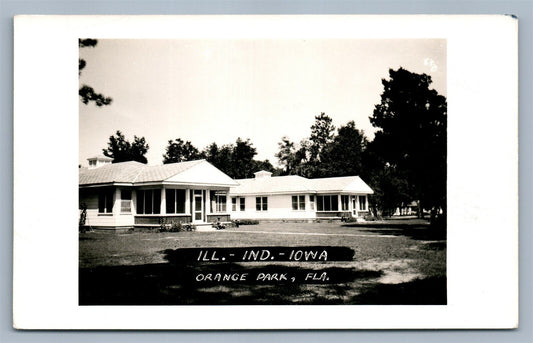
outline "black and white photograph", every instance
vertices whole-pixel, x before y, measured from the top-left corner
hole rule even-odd
[[[15,18],[14,213],[13,325],[18,329],[208,329],[389,329],[516,328],[518,324],[517,20],[510,16],[252,16],[20,16]]]
[[[359,304],[446,305],[446,166],[447,120],[445,39],[403,39],[177,40],[79,38],[79,305],[330,305]]]

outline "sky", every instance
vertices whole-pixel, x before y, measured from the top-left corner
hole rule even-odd
[[[324,112],[333,119],[333,123],[337,128],[353,120],[358,128],[371,140],[375,131],[369,120],[383,90],[381,80],[388,77],[388,70],[402,67],[412,72],[429,74],[433,81],[432,87],[446,97],[446,41],[442,39],[350,39],[226,40],[185,39],[175,40],[100,39],[95,47],[80,48],[80,55],[87,63],[80,76],[80,84],[86,84],[114,100],[111,105],[100,107],[79,102],[79,164],[87,166],[87,158],[102,154],[110,138],[118,129],[132,142],[134,135],[145,137],[150,147],[146,156],[149,164],[161,164],[168,141],[178,138],[188,141],[201,150],[214,141],[219,145],[234,143],[237,138],[250,139],[257,151],[256,160],[268,159],[278,167],[275,155],[282,137],[287,136],[295,143],[309,136],[314,117]]]

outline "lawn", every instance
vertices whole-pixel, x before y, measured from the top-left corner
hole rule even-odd
[[[80,287],[80,305],[143,305],[206,304],[218,305],[259,304],[446,304],[446,239],[444,233],[431,228],[418,221],[403,221],[399,223],[370,223],[366,226],[352,226],[339,223],[266,223],[210,232],[179,232],[175,233],[137,232],[118,233],[99,231],[80,233],[79,245]],[[255,247],[305,247],[312,246],[345,247],[353,250],[353,259],[348,261],[278,262],[185,262],[174,259],[177,249],[198,248]],[[266,280],[270,282],[197,282],[195,275],[236,274],[248,273],[268,275],[283,274],[297,276],[297,282],[285,282],[281,280]],[[304,276],[314,272],[319,276],[326,272],[329,280],[303,281]]]

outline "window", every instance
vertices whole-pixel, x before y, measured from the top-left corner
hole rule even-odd
[[[361,211],[365,211],[367,210],[366,205],[366,196],[359,196],[359,210]]]
[[[323,196],[317,196],[317,210],[320,211],[338,211],[338,196],[336,195],[325,195]]]
[[[268,198],[266,197],[256,197],[256,211],[267,211],[268,209]]]
[[[309,197],[310,201],[310,208],[311,210],[315,210],[315,197],[314,195],[310,195]]]
[[[98,213],[103,214],[107,214],[112,213],[113,209],[113,190],[111,189],[106,189],[108,190],[103,190],[99,193],[98,198]]]
[[[185,190],[181,189],[165,189],[166,203],[166,213],[171,214],[185,214]]]
[[[237,211],[237,202],[239,205],[239,211],[245,211],[245,198],[241,197],[233,197],[232,200],[232,211]]]
[[[217,212],[222,213],[226,212],[227,194],[226,192],[215,191],[211,191],[210,195],[211,197],[211,211],[213,212]],[[213,206],[213,200],[214,202],[214,209]]]
[[[349,196],[347,195],[341,195],[341,199],[342,209],[344,211],[348,211],[349,209]]]
[[[161,197],[161,193],[160,189],[150,189],[148,190],[137,190],[137,214],[160,214]]]
[[[131,209],[132,191],[129,189],[122,189],[121,192],[121,213],[131,213]]]
[[[305,196],[303,195],[299,195],[301,196],[292,196],[292,209],[295,210],[305,210]]]

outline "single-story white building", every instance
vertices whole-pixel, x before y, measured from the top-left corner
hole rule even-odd
[[[298,176],[272,176],[270,172],[262,171],[255,173],[255,178],[234,180],[205,160],[200,160],[152,166],[133,161],[111,164],[108,160],[102,161],[97,160],[87,168],[79,168],[79,203],[80,213],[86,208],[86,226],[98,228],[126,228],[148,226],[158,226],[162,219],[200,225],[218,221],[225,222],[234,219],[253,219],[266,220],[338,218],[361,217],[368,213],[368,204],[367,195],[373,193],[372,189],[357,176],[310,179]]]
[[[305,219],[309,220],[318,219],[358,218],[368,214],[368,195],[373,194],[373,190],[358,176],[337,177],[310,179],[295,175],[283,176],[272,176],[272,173],[265,171],[255,172],[255,178],[235,180],[239,185],[230,189],[229,194],[231,205],[230,213],[232,219],[255,219],[262,220]]]
[[[151,166],[134,161],[118,163],[93,163],[87,168],[79,168],[79,208],[87,207],[85,225],[98,228],[130,228],[136,226],[157,226],[162,218],[185,223],[201,224],[218,221],[230,221],[230,215],[226,205],[229,188],[239,185],[228,176],[205,160]]]

